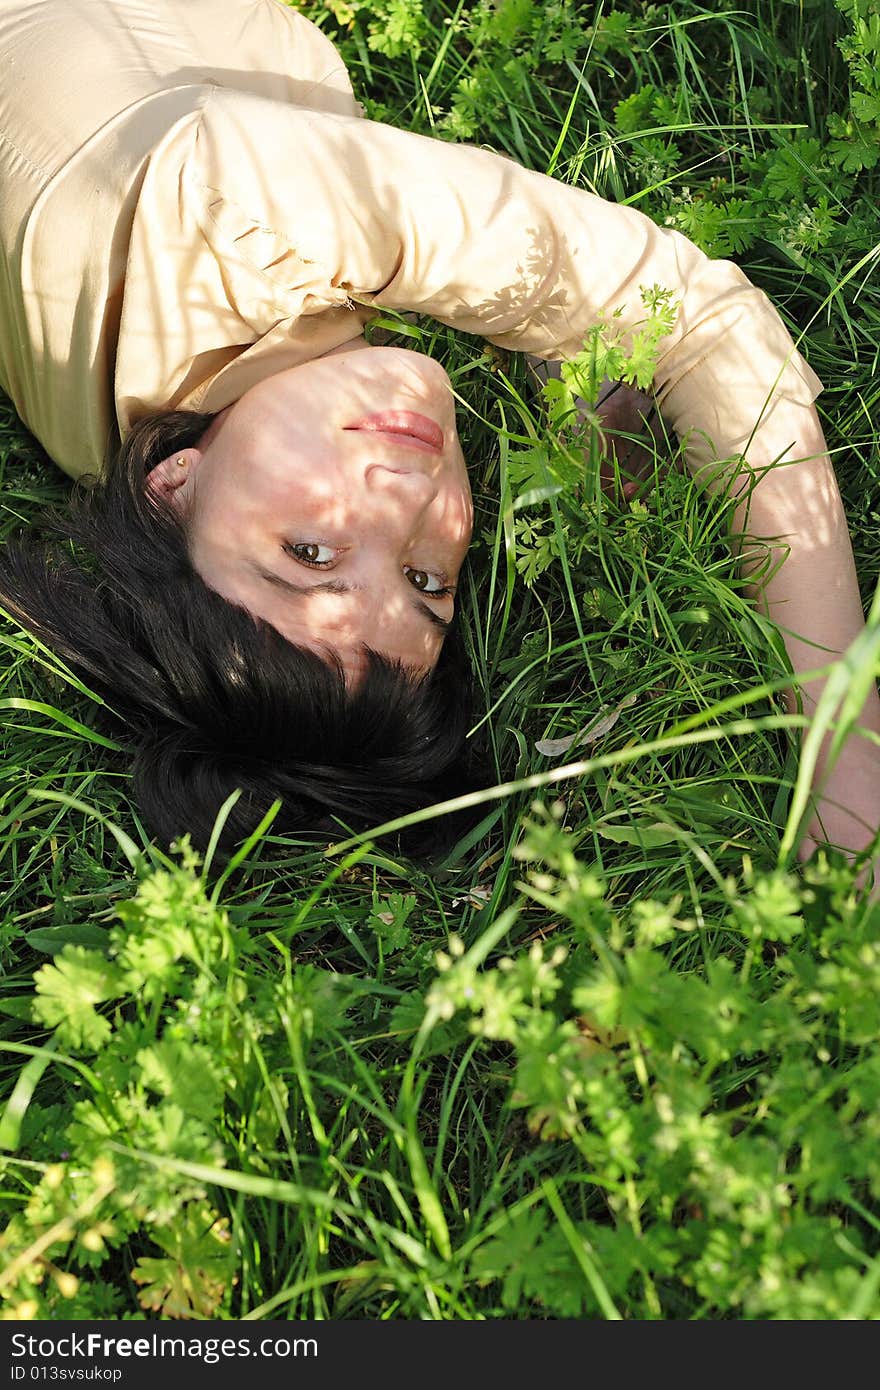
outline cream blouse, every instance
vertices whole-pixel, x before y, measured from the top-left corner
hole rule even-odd
[[[555,359],[575,354],[598,315],[623,310],[616,323],[630,333],[645,316],[639,286],[665,285],[680,303],[675,328],[664,343],[653,385],[665,420],[686,441],[693,464],[745,451],[757,465],[784,455],[821,383],[797,351],[771,302],[731,262],[710,260],[681,234],[657,226],[641,214],[524,168],[490,151],[412,134],[363,118],[336,49],[299,12],[270,0],[0,0],[0,384],[52,458],[69,474],[100,473],[109,443],[144,415],[177,407],[217,412],[264,378],[356,339],[377,307],[418,311],[504,347]]]

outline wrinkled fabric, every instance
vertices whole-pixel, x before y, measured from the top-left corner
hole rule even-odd
[[[486,149],[437,141],[364,118],[336,49],[304,16],[274,0],[0,0],[0,384],[51,457],[72,476],[101,473],[109,449],[140,417],[170,408],[219,411],[265,377],[355,340],[378,308],[417,311],[501,346],[549,359],[573,356],[600,315],[631,337],[646,316],[639,287],[666,286],[679,304],[674,330],[664,341],[653,384],[665,421],[684,440],[692,465],[745,452],[759,466],[782,456],[796,437],[798,415],[822,389],[768,299],[729,261],[712,261],[685,238],[638,213],[524,168]]]

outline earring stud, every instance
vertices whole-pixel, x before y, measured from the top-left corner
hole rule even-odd
[[[177,456],[176,463],[178,467],[186,467],[187,463],[187,460],[185,456]]]

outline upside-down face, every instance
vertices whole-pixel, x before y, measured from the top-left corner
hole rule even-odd
[[[216,418],[198,446],[181,451],[153,469],[147,484],[185,511],[192,562],[209,587],[270,623],[293,643],[338,656],[350,683],[356,683],[368,648],[421,673],[435,666],[453,612],[455,589],[473,525],[471,493],[456,429],[452,386],[442,366],[422,353],[361,343],[267,378]]]

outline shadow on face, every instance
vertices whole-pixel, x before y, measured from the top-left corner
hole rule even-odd
[[[273,626],[294,644],[337,657],[350,683],[358,682],[368,648],[417,673],[433,669],[453,616],[456,584],[473,528],[472,498],[456,428],[451,382],[440,365],[422,353],[362,343],[266,378],[218,416],[198,445],[161,462],[149,476],[148,486],[184,510],[193,564],[209,587]]]

